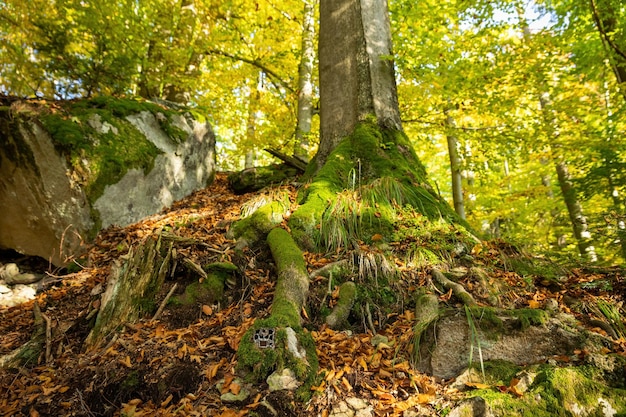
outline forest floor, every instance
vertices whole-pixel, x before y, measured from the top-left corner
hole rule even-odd
[[[414,306],[406,305],[389,314],[374,317],[374,326],[389,342],[374,346],[370,326],[355,319],[351,331],[335,331],[326,327],[320,319],[303,315],[303,323],[315,340],[320,363],[318,384],[314,386],[312,399],[302,405],[287,391],[269,392],[266,383],[256,386],[245,400],[238,402],[222,401],[224,393],[238,394],[242,388],[237,375],[237,348],[242,337],[255,320],[269,316],[275,282],[274,266],[268,248],[254,248],[237,257],[234,251],[235,242],[224,237],[229,225],[239,218],[242,207],[253,195],[236,195],[229,191],[225,174],[219,174],[212,185],[178,202],[168,210],[125,228],[111,227],[101,232],[89,250],[89,260],[78,273],[47,273],[59,281],[32,301],[10,308],[0,308],[0,358],[29,341],[34,330],[33,307],[36,302],[47,319],[49,333],[45,348],[37,362],[16,370],[0,370],[0,416],[213,416],[272,415],[266,405],[269,397],[278,416],[329,416],[332,408],[343,400],[366,404],[374,415],[437,415],[463,397],[463,393],[447,381],[436,380],[413,369],[410,356],[414,321]],[[83,345],[112,265],[143,239],[162,230],[168,230],[202,244],[190,243],[177,248],[177,253],[202,265],[213,262],[232,262],[241,269],[241,277],[226,290],[224,303],[212,305],[198,305],[192,309],[175,311],[167,307],[155,321],[149,317],[127,325],[101,348],[86,350]],[[521,276],[507,268],[507,256],[525,256],[509,245],[499,242],[486,242],[472,254],[475,264],[490,265],[491,278],[508,284],[511,289],[507,296],[519,307],[541,308],[547,299],[557,300],[560,311],[572,313],[589,330],[606,335],[606,330],[593,326],[602,317],[595,317],[592,310],[579,307],[596,305],[599,298],[619,304],[625,297],[626,283],[624,270],[616,267],[558,267],[562,274],[558,285],[539,276]],[[319,311],[322,301],[330,306],[336,301],[336,291],[326,298],[327,279],[312,279],[308,311]],[[430,282],[429,269],[412,271],[411,280],[402,280],[400,290],[408,293]],[[304,253],[310,272],[336,259],[337,254]],[[156,301],[159,305],[176,282],[181,290],[193,277],[178,275],[168,277]],[[618,338],[608,350],[625,356],[626,342]],[[441,293],[440,302],[455,303],[451,293]],[[472,293],[473,284],[461,278],[461,283]],[[30,260],[22,257],[20,267],[28,269]],[[40,269],[48,266],[30,263],[30,269]],[[556,358],[563,363],[576,358]],[[295,201],[295,189],[283,187],[291,191]]]

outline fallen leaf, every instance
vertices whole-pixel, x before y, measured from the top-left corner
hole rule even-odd
[[[490,385],[484,384],[482,383],[466,382],[465,385],[470,388],[477,389],[486,389],[490,388]]]

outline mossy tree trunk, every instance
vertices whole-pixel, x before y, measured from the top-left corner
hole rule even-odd
[[[426,173],[410,142],[402,130],[393,68],[389,20],[386,0],[322,0],[320,6],[320,39],[319,46],[321,109],[321,139],[317,155],[308,168],[309,183],[300,194],[299,206],[289,217],[289,232],[278,228],[270,232],[267,240],[276,265],[278,280],[270,318],[258,321],[243,339],[238,352],[240,365],[249,370],[256,379],[266,378],[268,373],[292,366],[300,381],[312,380],[316,362],[315,349],[307,349],[306,360],[297,360],[297,351],[285,349],[283,330],[294,327],[301,347],[311,346],[311,339],[300,325],[300,315],[307,296],[308,278],[299,247],[311,250],[357,252],[361,243],[380,247],[392,242],[397,213],[408,206],[419,216],[456,223],[464,223],[445,202],[429,186]],[[347,319],[356,297],[356,285],[343,286],[339,308],[330,315],[330,325],[334,327]],[[275,334],[277,339],[273,349],[255,346],[253,342],[259,338],[259,330],[264,334]]]

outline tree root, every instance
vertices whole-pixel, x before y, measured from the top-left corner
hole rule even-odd
[[[473,297],[461,284],[454,282],[449,279],[442,273],[438,270],[433,268],[431,272],[432,275],[435,280],[446,289],[451,289],[453,293],[463,304],[471,307],[477,305]]]
[[[332,312],[326,318],[326,324],[332,329],[337,329],[346,322],[351,311],[357,296],[356,285],[353,281],[347,281],[342,284],[339,291],[339,298],[337,303]]]
[[[0,368],[19,368],[26,365],[36,365],[43,350],[47,339],[47,331],[50,331],[42,314],[38,304],[35,302],[33,306],[34,322],[35,329],[30,340],[20,347],[10,353],[0,357]]]

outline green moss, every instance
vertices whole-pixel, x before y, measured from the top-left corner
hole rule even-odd
[[[299,343],[306,353],[306,362],[296,357],[286,348],[287,336],[285,327],[281,326],[279,318],[273,316],[267,319],[257,320],[242,338],[238,350],[238,368],[248,373],[246,378],[251,382],[259,382],[265,380],[273,371],[288,368],[295,372],[298,379],[304,382],[304,391],[310,391],[311,386],[315,379],[319,365],[315,349],[315,343],[309,332],[301,328],[294,329]],[[268,348],[262,349],[255,346],[253,338],[255,331],[264,328],[275,329],[275,349]]]
[[[118,182],[129,169],[135,168],[148,172],[152,169],[155,157],[162,152],[130,123],[123,118],[129,115],[145,111],[162,115],[157,118],[162,128],[175,144],[187,139],[187,134],[171,122],[172,118],[179,113],[161,107],[153,103],[142,101],[101,96],[92,99],[58,103],[54,112],[42,112],[39,118],[43,126],[50,134],[57,149],[68,158],[69,163],[79,175],[89,201],[93,203],[101,196],[106,185]],[[108,132],[102,133],[93,128],[90,122],[96,118],[112,127]]]
[[[299,244],[310,249],[315,247],[331,251],[338,249],[350,249],[354,242],[372,243],[382,237],[385,242],[389,242],[397,222],[402,206],[409,206],[429,221],[440,220],[444,223],[458,223],[469,229],[469,226],[456,215],[446,202],[434,193],[428,183],[425,169],[419,161],[405,134],[401,132],[382,129],[374,123],[364,122],[357,125],[353,133],[338,144],[301,195],[301,205],[291,217],[289,225]]]
[[[485,399],[495,415],[504,415],[514,417],[537,417],[585,415],[594,416],[614,415],[605,413],[600,400],[607,402],[618,415],[622,415],[626,410],[626,390],[609,387],[594,375],[588,375],[589,370],[583,367],[556,368],[544,365],[530,370],[534,373],[538,373],[533,383],[521,397],[517,397],[509,393],[500,392],[496,386],[509,386],[512,380],[519,372],[520,368],[505,362],[485,362],[485,370],[487,377],[486,383],[495,387],[490,389],[482,389],[470,392],[469,396],[479,396]]]
[[[170,304],[175,306],[179,305],[190,306],[198,303],[207,304],[212,304],[221,300],[224,295],[224,287],[227,280],[232,277],[236,270],[228,268],[222,268],[222,265],[212,264],[206,268],[208,277],[201,282],[197,282],[187,285],[183,294],[170,298]]]
[[[548,313],[544,310],[540,309],[536,309],[524,308],[525,309],[504,310],[507,314],[516,318],[519,320],[522,330],[524,330],[531,326],[539,326],[543,324],[547,321],[548,317]]]
[[[263,239],[275,226],[283,221],[284,214],[288,211],[290,204],[289,195],[285,193],[271,202],[260,207],[250,215],[236,222],[232,227],[230,232],[233,237],[245,241],[247,245],[253,244]]]

